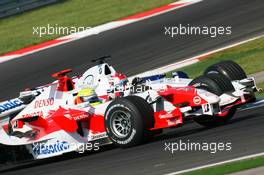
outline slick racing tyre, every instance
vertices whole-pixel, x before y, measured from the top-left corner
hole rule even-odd
[[[205,127],[214,127],[224,125],[233,117],[236,111],[236,108],[232,108],[232,110],[231,108],[227,115],[223,117],[217,116],[209,116],[203,115],[205,116],[201,116],[198,118],[194,119],[195,122]]]
[[[235,80],[241,80],[247,78],[247,76],[244,70],[236,63],[232,61],[228,60],[229,61],[222,61],[211,66],[210,66],[205,70],[204,75],[207,75],[212,73],[216,73],[220,74],[224,76],[230,80],[232,81]]]
[[[220,74],[209,74],[207,75],[203,75],[191,81],[189,85],[196,87],[194,88],[202,89],[206,90],[214,94],[219,96],[225,93],[234,91],[234,88],[230,80]]]
[[[230,80],[231,81],[237,80],[241,80],[247,78],[247,76],[244,70],[236,63],[232,61],[228,60],[229,61],[222,61],[209,67],[205,70],[204,75],[215,74],[220,74],[224,76]],[[255,102],[256,100],[255,94],[253,92],[251,95],[251,102]]]
[[[135,102],[135,103],[139,103],[141,107],[139,108],[143,108],[142,107],[148,110],[149,111],[145,114],[147,114],[148,120],[150,124],[150,126],[148,128],[154,127],[154,111],[153,109],[144,99],[137,96],[126,96],[128,97],[124,97],[131,100]],[[159,130],[154,130],[150,132],[151,131],[147,131],[146,136],[147,134],[147,139],[148,139],[153,136],[162,134],[163,130],[164,129],[157,129]],[[144,117],[146,117],[145,115]],[[144,111],[143,112],[144,114]],[[149,117],[150,116],[152,117]]]
[[[216,95],[220,96],[224,93],[228,93],[234,91],[234,88],[230,80],[220,74],[210,74],[206,75],[203,75],[193,80],[189,85],[191,85],[199,89],[203,89],[215,94]],[[208,127],[213,127],[225,124],[228,121],[232,118],[236,110],[235,108],[232,108],[226,116],[222,117],[216,115],[214,116],[205,115],[194,118],[194,121],[203,126]]]
[[[150,128],[154,127],[154,112],[152,108],[143,98],[136,96],[128,96],[123,98],[119,98],[110,103],[106,110],[105,115],[105,127],[108,135],[112,142],[117,146],[124,148],[135,146],[140,144],[146,141],[150,138],[152,134],[149,130]]]

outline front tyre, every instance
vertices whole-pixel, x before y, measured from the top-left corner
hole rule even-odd
[[[216,95],[220,96],[224,93],[233,92],[234,90],[234,88],[230,80],[223,76],[219,74],[210,74],[206,75],[203,75],[196,78],[189,83],[190,86],[193,86],[198,89],[202,89],[210,92]]]
[[[216,115],[214,116],[201,116],[193,120],[197,123],[205,127],[214,127],[224,125],[229,122],[229,121],[234,115],[236,111],[236,108],[234,108],[230,109],[230,110],[226,116],[222,117]]]
[[[149,104],[145,100],[140,97],[134,96],[131,96],[123,98],[119,98],[110,103],[106,111],[105,116],[105,127],[108,135],[112,142],[116,145],[123,148],[135,146],[140,144],[149,139],[151,135],[149,130],[154,124],[154,114],[153,110]]]
[[[237,80],[241,80],[247,78],[247,76],[244,70],[238,64],[233,61],[229,60],[225,60],[227,61],[222,61],[213,65],[209,66],[204,72],[204,75],[207,75],[213,73],[217,73],[222,75],[229,79],[231,81]]]
[[[189,85],[196,87],[196,88],[205,90],[215,94],[216,95],[220,96],[225,93],[229,93],[234,91],[234,88],[230,80],[224,76],[220,74],[213,73],[211,74],[203,75],[193,80]],[[232,118],[236,111],[236,107],[232,107],[234,108],[231,108],[227,115],[221,117],[217,115],[211,116],[205,115],[194,118],[194,121],[203,126],[208,127],[213,127],[223,125],[225,124]]]

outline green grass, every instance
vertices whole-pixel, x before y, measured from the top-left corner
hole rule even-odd
[[[203,169],[187,173],[183,173],[182,175],[223,175],[231,173],[240,172],[240,171],[254,168],[262,166],[264,166],[264,157],[257,157],[257,158],[241,161],[236,162],[222,165],[214,167]]]
[[[260,93],[258,92],[256,93],[256,97],[259,98],[263,98],[264,96],[264,91]],[[262,89],[263,91],[264,89],[264,82],[260,83],[259,84],[258,82],[257,87]]]
[[[104,0],[64,0],[63,2],[53,5],[45,7],[35,10],[19,15],[0,20],[0,27],[1,25],[0,34],[1,38],[0,43],[0,54],[6,53],[12,51],[28,46],[33,45],[49,40],[59,37],[60,36],[52,35],[53,36],[48,35],[44,37],[33,36],[33,27],[42,26],[47,26],[47,24],[54,26],[56,25],[69,27],[73,26],[78,27],[91,27],[134,14],[140,12],[164,5],[176,1],[176,0]]]
[[[238,63],[245,70],[247,74],[251,74],[256,73],[262,71],[264,71],[264,38],[260,38],[260,39],[244,44],[228,49],[218,53],[216,53],[208,57],[200,62],[196,64],[185,67],[180,70],[187,72],[192,78],[193,78],[203,74],[204,69],[209,66],[220,61],[225,60],[232,60]]]

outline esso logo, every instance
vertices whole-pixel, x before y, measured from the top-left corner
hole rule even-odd
[[[193,99],[194,104],[198,105],[201,104],[201,100],[202,102],[201,97],[197,96],[196,95]]]
[[[50,99],[44,99],[35,101],[34,109],[35,108],[40,108],[44,107],[51,106],[54,104],[54,99],[52,98],[48,98]]]

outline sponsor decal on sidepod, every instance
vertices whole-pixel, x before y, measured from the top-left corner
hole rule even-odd
[[[58,141],[55,143],[50,144],[46,143],[39,143],[33,144],[33,153],[36,155],[43,155],[52,154],[56,153],[63,152],[69,149],[70,147],[69,143],[65,141]]]

